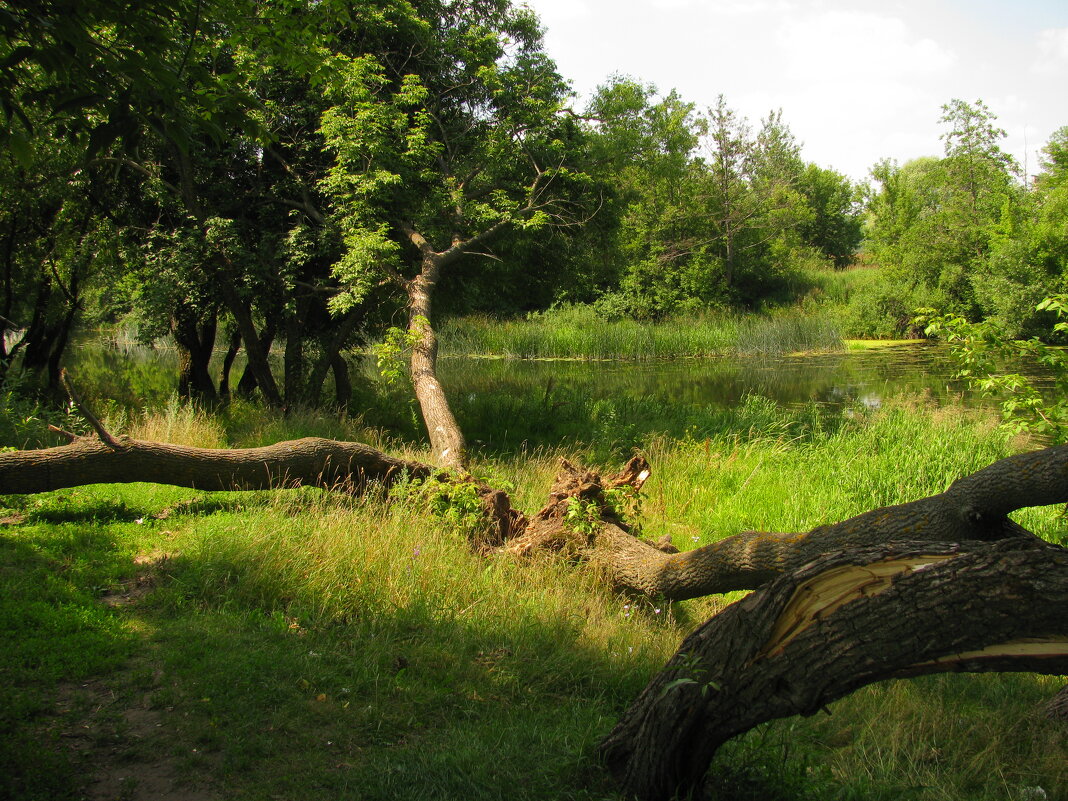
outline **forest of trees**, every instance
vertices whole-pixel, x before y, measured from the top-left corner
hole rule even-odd
[[[981,101],[971,104],[955,99],[942,108],[944,157],[916,159],[903,165],[883,160],[871,172],[879,187],[868,203],[867,250],[889,275],[883,302],[893,297],[916,303],[897,312],[906,314],[917,306],[935,306],[973,320],[995,318],[1010,336],[1034,335],[1049,327],[1050,317],[1035,310],[1041,300],[1064,290],[1065,269],[1068,264],[1068,126],[1057,130],[1043,149],[1042,171],[1037,177],[1023,176],[1017,163],[999,147],[1005,132],[995,125],[995,116]]]
[[[233,383],[274,403],[317,402],[331,370],[341,396],[349,384],[343,351],[407,305],[409,281],[432,268],[443,312],[511,315],[566,302],[595,302],[604,314],[650,319],[711,305],[761,304],[799,262],[848,263],[860,240],[859,191],[843,175],[801,161],[799,146],[779,113],[771,112],[755,133],[723,100],[705,111],[627,78],[613,78],[581,113],[574,110],[566,82],[544,52],[537,18],[504,2],[342,4],[278,2],[227,4],[165,0],[129,19],[120,4],[54,2],[16,7],[2,18],[3,187],[3,371],[16,364],[55,385],[64,349],[78,323],[128,321],[146,341],[170,334],[182,355],[181,394],[210,400],[231,390],[228,373],[219,382],[206,371],[212,346],[245,349],[249,369]],[[265,355],[273,345],[286,353],[282,374],[274,375]]]
[[[653,320],[714,308],[757,309],[796,297],[797,275],[807,269],[848,267],[861,249],[885,274],[860,302],[871,335],[903,334],[915,306],[931,305],[975,319],[997,315],[1016,333],[1032,333],[1043,321],[1035,302],[1061,288],[1068,252],[1065,224],[1068,127],[1046,145],[1044,172],[1028,181],[998,145],[1002,135],[986,105],[952,100],[943,110],[945,157],[875,165],[870,186],[805,160],[786,120],[773,109],[754,127],[722,97],[707,110],[629,77],[612,76],[582,110],[545,51],[536,15],[505,0],[349,3],[287,0],[230,3],[157,0],[130,17],[120,2],[11,4],[1,18],[0,75],[3,269],[0,371],[16,368],[55,388],[65,348],[77,326],[124,321],[146,342],[169,334],[181,354],[180,395],[206,400],[257,391],[269,405],[320,404],[329,374],[342,405],[351,387],[344,353],[407,312],[409,338],[433,359],[432,315],[479,312],[508,317],[565,303],[590,303],[602,317]],[[229,349],[221,377],[207,371],[213,348]],[[248,368],[231,378],[229,366],[243,347]],[[285,354],[280,369],[266,359],[272,348]]]

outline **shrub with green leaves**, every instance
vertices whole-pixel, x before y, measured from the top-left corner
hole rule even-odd
[[[958,376],[967,380],[972,388],[987,396],[1000,398],[1003,423],[1008,429],[1018,433],[1028,432],[1058,445],[1068,440],[1068,353],[1047,344],[1037,337],[1018,339],[1009,337],[1003,324],[995,317],[975,324],[956,314],[940,314],[934,309],[918,309],[917,323],[925,325],[925,332],[946,342],[959,366]],[[1036,306],[1036,311],[1053,313],[1058,319],[1050,329],[1051,338],[1068,331],[1068,295],[1059,294],[1045,299]],[[1028,363],[1038,365],[1051,375],[1054,391],[1043,393],[1032,376],[1010,370],[1015,366]]]
[[[487,524],[478,490],[478,485],[471,481],[455,480],[442,480],[436,476],[425,480],[405,478],[395,483],[390,490],[390,498],[423,509],[461,531],[470,532]]]

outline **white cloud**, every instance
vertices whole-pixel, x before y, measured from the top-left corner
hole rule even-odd
[[[932,39],[915,36],[901,19],[868,12],[842,11],[823,11],[804,18],[784,18],[775,32],[775,41],[782,51],[792,78],[797,81],[845,81],[853,83],[873,78],[910,77],[943,73],[956,63],[955,54]]]
[[[731,17],[752,16],[762,16],[770,14],[785,14],[797,7],[795,3],[784,0],[714,0],[706,5],[706,11],[718,15]]]
[[[528,0],[548,27],[547,46],[562,70],[584,97],[615,71],[656,84],[663,92],[676,87],[683,98],[705,109],[723,92],[729,104],[756,124],[769,110],[783,108],[784,118],[804,146],[804,157],[861,178],[876,160],[889,156],[903,162],[916,156],[941,154],[940,107],[951,98],[984,98],[1010,134],[1005,147],[1019,157],[1067,121],[1063,97],[1068,68],[1068,6],[1065,0],[1015,0],[1011,3],[968,3],[964,0]],[[1038,19],[1036,8],[1050,4],[1059,9]],[[1025,148],[1022,131],[1030,126]]]
[[[1038,55],[1032,66],[1032,72],[1042,75],[1051,75],[1059,73],[1068,75],[1068,28],[1042,30],[1039,36],[1037,44]]]

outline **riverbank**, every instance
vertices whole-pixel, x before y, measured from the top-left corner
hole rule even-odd
[[[676,315],[660,321],[643,321],[605,316],[596,304],[567,304],[520,318],[500,319],[478,315],[448,319],[439,326],[442,354],[522,358],[647,360],[732,355],[770,355],[833,352],[867,341],[874,348],[887,341],[914,341],[918,333],[911,321],[917,307],[930,305],[930,299],[918,296],[915,289],[898,285],[879,268],[867,266],[842,270],[814,269],[798,272],[792,279],[787,302],[757,311],[713,309]]]
[[[592,754],[597,741],[689,630],[732,598],[711,598],[668,606],[633,604],[608,592],[585,569],[551,560],[490,560],[469,553],[462,531],[430,513],[414,493],[390,503],[310,492],[200,493],[153,485],[83,487],[45,495],[4,499],[0,597],[5,646],[1,653],[0,721],[8,735],[0,744],[0,796],[28,799],[98,797],[148,798],[176,780],[190,798],[283,797],[310,799],[612,799]],[[952,479],[997,459],[1015,446],[982,411],[904,401],[850,414],[833,425],[754,399],[698,435],[644,440],[655,473],[644,493],[641,521],[649,535],[670,534],[678,548],[689,549],[743,529],[796,530],[942,490]],[[1051,800],[1068,794],[1068,741],[1039,708],[1060,686],[1054,679],[1025,675],[951,675],[871,686],[831,706],[829,715],[778,721],[740,738],[716,758],[726,798],[832,799],[836,798],[1005,799],[1040,786]],[[282,417],[250,407],[214,417],[176,406],[111,424],[133,435],[190,444],[247,446],[312,434],[398,446],[379,431],[309,412]],[[474,469],[512,483],[517,504],[530,510],[540,505],[560,455],[589,461],[596,451],[544,449],[480,462]],[[1064,535],[1056,509],[1024,513],[1021,522],[1053,540]]]
[[[450,355],[483,356],[488,355],[528,359],[645,360],[741,355],[836,351],[844,348],[839,329],[833,320],[792,308],[784,309],[768,314],[745,314],[733,311],[719,311],[649,323],[626,320],[604,320],[591,306],[574,305],[529,315],[523,319],[500,320],[477,316],[449,319],[440,328],[441,353]]]

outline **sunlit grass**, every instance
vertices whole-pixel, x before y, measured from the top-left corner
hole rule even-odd
[[[161,410],[135,416],[124,426],[125,415],[115,420],[108,420],[109,424],[124,427],[129,436],[134,439],[171,443],[194,447],[213,448],[225,447],[227,443],[226,432],[220,419],[193,404],[183,403],[175,396],[171,396],[166,406]]]
[[[6,501],[23,520],[0,537],[0,575],[4,576],[5,639],[20,638],[0,659],[12,746],[0,751],[6,769],[35,752],[59,755],[32,768],[50,797],[74,796],[88,768],[62,755],[49,718],[58,684],[102,680],[118,698],[161,715],[158,741],[136,745],[151,758],[174,759],[184,774],[210,781],[218,797],[330,799],[614,799],[593,756],[596,743],[690,630],[725,603],[719,597],[672,605],[637,604],[611,593],[585,568],[550,556],[527,560],[474,554],[460,532],[411,499],[391,501],[373,493],[360,499],[313,490],[243,493],[202,493],[166,487],[128,485],[79,488]],[[641,523],[651,537],[667,531],[684,550],[752,527],[791,532],[942,490],[954,480],[1010,452],[1014,446],[985,413],[904,400],[834,418],[752,397],[682,436],[639,435],[655,472],[646,487]],[[1042,787],[1050,800],[1068,795],[1068,740],[1038,709],[1060,684],[1034,676],[961,675],[875,685],[831,706],[832,715],[773,722],[727,746],[714,765],[727,784],[720,798],[850,799],[869,798],[971,799],[1017,798],[1024,787]],[[355,437],[364,432],[356,420],[302,412],[285,417],[239,406],[220,417],[170,407],[130,424],[129,430],[193,444],[247,445],[314,434]],[[618,454],[579,444],[568,450],[543,449],[475,463],[474,472],[512,483],[517,506],[532,512],[542,503],[560,457],[597,460],[614,469]],[[99,600],[138,574],[135,556],[161,558],[153,591],[129,606],[105,607]],[[1027,511],[1020,519],[1051,540],[1064,535],[1055,509]]]
[[[727,311],[715,311],[653,323],[642,323],[632,320],[604,320],[589,306],[568,306],[531,315],[524,319],[502,320],[476,316],[448,320],[441,327],[442,353],[458,355],[492,355],[516,358],[556,358],[641,360],[708,356],[735,353],[750,354],[842,349],[841,339],[832,321],[791,308],[758,315]]]

